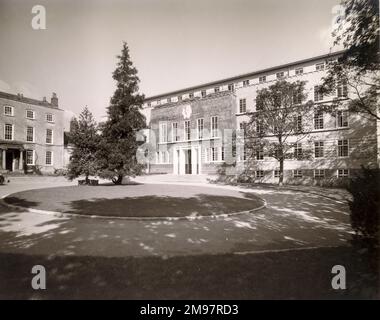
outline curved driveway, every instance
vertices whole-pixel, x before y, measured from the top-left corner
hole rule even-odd
[[[319,195],[292,190],[276,190],[268,188],[247,188],[227,186],[213,186],[217,188],[226,188],[246,192],[252,192],[267,201],[267,207],[253,213],[240,214],[235,216],[173,221],[168,220],[146,221],[133,221],[125,220],[57,217],[13,209],[3,204],[0,205],[0,252],[9,253],[41,254],[50,256],[61,255],[99,256],[110,257],[139,256],[160,256],[164,257],[193,254],[215,254],[237,252],[252,252],[336,246],[346,245],[351,236],[348,205],[343,201],[337,201]],[[18,191],[49,186],[72,185],[62,178],[28,178],[20,177],[19,181],[16,177],[9,186],[1,186],[0,192],[1,196]],[[162,181],[143,177],[140,181],[158,183],[174,183],[167,181]],[[204,181],[191,181],[189,182],[175,182],[180,187],[181,183],[204,186]]]

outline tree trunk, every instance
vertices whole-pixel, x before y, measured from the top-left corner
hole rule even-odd
[[[280,169],[279,182],[279,186],[282,186],[283,184],[284,167],[284,161],[283,157],[281,157],[280,162]]]
[[[122,184],[123,176],[124,175],[118,175],[117,178],[113,178],[112,181],[115,185],[120,185]]]
[[[88,173],[85,177],[85,184],[88,185],[89,185],[89,177]]]

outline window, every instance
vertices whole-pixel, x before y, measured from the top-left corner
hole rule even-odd
[[[221,147],[221,161],[225,161],[225,147]]]
[[[315,158],[323,158],[324,156],[324,142],[320,141],[314,143],[315,151]]]
[[[302,144],[300,143],[296,143],[294,146],[294,158],[297,159],[302,159],[302,154],[303,150],[302,149]]]
[[[211,161],[218,161],[218,148],[214,147],[212,147],[211,150]]]
[[[342,80],[337,83],[337,94],[338,98],[346,98],[348,95],[347,82],[346,80]]]
[[[255,174],[256,176],[256,178],[263,178],[264,176],[264,171],[262,170],[256,170]]]
[[[234,91],[234,84],[232,83],[230,84],[228,84],[228,91]]]
[[[239,113],[245,113],[246,111],[246,99],[244,98],[245,99],[240,99],[239,102]]]
[[[218,120],[217,116],[213,116],[211,119],[211,137],[217,137],[218,135]]]
[[[280,72],[276,73],[276,75],[277,79],[281,79],[284,78],[284,72]]]
[[[151,102],[148,102],[147,105],[147,107],[151,107]],[[48,119],[48,115],[46,115],[46,120],[49,121]],[[51,121],[50,120],[50,122],[51,122]]]
[[[337,171],[339,179],[340,178],[345,178],[349,177],[349,170],[347,169],[338,169]]]
[[[206,90],[202,90],[201,93],[202,98],[206,97]]]
[[[320,86],[314,86],[314,100],[315,102],[322,101],[323,99],[323,95],[320,91]]]
[[[194,93],[189,93],[189,98],[192,99],[194,98]]]
[[[280,170],[274,170],[274,178],[279,178],[280,176]]]
[[[34,127],[27,127],[26,137],[26,141],[29,142],[34,142]]]
[[[220,89],[219,87],[215,87],[214,90],[215,93],[217,93],[221,90]]]
[[[317,63],[316,66],[316,71],[323,71],[325,68],[325,63],[323,62],[321,63]]]
[[[46,143],[51,144],[53,143],[53,130],[51,129],[46,129]]]
[[[157,100],[156,104],[159,105],[161,104],[161,100]]]
[[[4,131],[4,139],[7,140],[13,140],[13,125],[11,124],[5,124]]]
[[[250,81],[249,80],[245,80],[244,79],[243,84],[244,87],[249,86]]]
[[[293,177],[296,178],[302,178],[302,170],[293,170]]]
[[[323,113],[322,111],[316,111],[314,114],[314,129],[322,129],[324,128]]]
[[[297,105],[302,104],[302,94],[299,92],[294,92],[293,95],[293,104]]]
[[[171,103],[171,98],[169,98],[171,97],[167,98],[167,103]]]
[[[325,176],[325,170],[323,169],[315,169],[314,172],[314,177],[317,179],[324,178]]]
[[[344,127],[348,127],[348,113],[349,112],[340,110],[338,111],[337,112],[337,127],[341,128]]]
[[[4,115],[11,116],[13,116],[14,113],[13,112],[14,108],[11,106],[4,106]]]
[[[178,134],[178,124],[179,123],[176,122],[172,123],[172,140],[173,142],[178,141],[179,141],[180,138]]]
[[[46,151],[45,162],[46,165],[52,165],[53,159],[52,160],[53,155],[52,151]]]
[[[260,146],[256,151],[256,160],[263,160],[264,158],[264,150],[262,146]]]
[[[266,76],[260,76],[259,79],[259,83],[263,83],[266,82]]]
[[[295,74],[297,75],[299,75],[303,74],[303,68],[298,68],[295,70]]]
[[[178,101],[182,101],[182,95],[179,95],[178,97]]]
[[[184,123],[185,135],[185,139],[183,140],[189,140],[191,139],[190,126],[190,120],[186,120]]]
[[[34,150],[26,150],[26,164],[29,165],[34,165]]]
[[[203,139],[204,122],[204,119],[197,119],[197,138],[199,139]]]
[[[264,134],[264,130],[262,122],[263,121],[257,120],[256,125],[256,132],[259,134]]]
[[[159,138],[160,143],[166,143],[167,141],[167,136],[168,138],[167,131],[167,124],[166,122],[162,122],[160,123],[159,132],[159,136],[160,140]]]
[[[303,130],[302,121],[302,117],[303,116],[300,115],[296,116],[295,120],[296,122],[296,132],[302,132]]]
[[[348,140],[338,140],[338,157],[347,157],[349,152],[349,147]]]
[[[32,110],[26,110],[26,118],[31,119],[35,119],[35,112]]]

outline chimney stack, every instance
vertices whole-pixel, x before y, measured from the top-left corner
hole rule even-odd
[[[51,99],[51,105],[57,108],[58,108],[58,98],[56,94],[56,93],[53,92]]]

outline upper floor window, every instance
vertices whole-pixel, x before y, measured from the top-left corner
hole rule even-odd
[[[302,104],[302,94],[299,92],[294,92],[293,95],[293,104],[297,105]]]
[[[338,157],[347,157],[349,152],[349,149],[348,140],[338,140]]]
[[[189,140],[191,139],[190,124],[190,120],[187,120],[184,122],[185,140]]]
[[[324,124],[323,113],[322,111],[315,111],[314,116],[314,129],[322,129],[324,128]]]
[[[171,103],[171,98],[169,98],[171,97],[167,98],[167,103]]]
[[[206,97],[206,90],[202,90],[201,93],[202,98]]]
[[[264,129],[262,121],[258,120],[256,122],[256,132],[259,134],[264,134]]]
[[[166,122],[162,122],[160,123],[159,132],[160,142],[162,143],[166,143],[167,141],[167,124]]]
[[[5,124],[4,131],[4,139],[7,140],[13,140],[14,131],[13,129],[13,125],[11,124]]]
[[[315,145],[315,158],[323,158],[324,156],[324,142],[322,141],[318,141],[314,143]]]
[[[204,119],[197,119],[197,138],[199,139],[203,139],[204,122]]]
[[[325,68],[325,63],[323,62],[321,63],[317,63],[315,67],[316,67],[316,71],[323,71]]]
[[[46,129],[46,143],[48,144],[52,144],[53,142],[53,130],[51,129]]]
[[[246,111],[246,99],[244,98],[242,99],[240,99],[239,102],[239,113],[245,113]]]
[[[53,114],[49,113],[47,113],[46,116],[46,121],[49,122],[53,122],[54,121]]]
[[[302,159],[303,152],[302,148],[302,144],[300,143],[296,143],[294,146],[294,158],[297,159]]]
[[[230,91],[234,91],[234,84],[232,83],[230,84],[228,84],[228,90]]]
[[[256,178],[264,178],[264,171],[262,170],[256,170],[255,173]]]
[[[260,76],[259,79],[259,83],[263,83],[266,82],[266,76]]]
[[[179,141],[178,128],[178,124],[179,123],[175,122],[173,123],[172,124],[172,140],[173,142],[178,141]]]
[[[189,93],[189,98],[192,99],[194,98],[194,93]]]
[[[250,81],[249,80],[245,80],[244,79],[243,84],[244,87],[249,86]]]
[[[337,83],[337,94],[338,98],[346,98],[348,95],[347,81],[346,80],[342,80]]]
[[[302,132],[303,130],[302,120],[302,116],[300,115],[299,115],[295,117],[296,125],[296,132]]]
[[[157,100],[156,104],[159,105],[161,104],[161,100]]]
[[[151,102],[148,102],[147,105],[147,107],[151,107]]]
[[[220,91],[220,87],[215,87],[214,90],[215,93],[218,93]]]
[[[14,114],[14,108],[11,106],[4,106],[4,115],[11,116],[15,115]]]
[[[349,123],[348,122],[348,111],[339,110],[338,112],[337,110],[337,127],[341,128],[344,127],[348,127]]]
[[[26,141],[29,142],[34,142],[34,127],[27,127],[26,137]]]
[[[257,150],[256,151],[256,160],[263,160],[264,158],[264,150],[263,146],[259,146]]]
[[[323,99],[323,95],[320,90],[320,86],[314,86],[314,100],[315,102],[322,101]]]
[[[176,98],[178,98],[178,101],[182,101],[182,95],[180,95]]]
[[[284,78],[285,74],[284,76],[284,72],[280,72],[276,73],[276,75],[277,79],[281,79]]]
[[[211,116],[211,137],[217,137],[218,135],[218,118],[217,116],[213,116],[212,118]]]
[[[26,110],[26,118],[31,119],[35,119],[35,112],[32,110]]]
[[[298,68],[295,70],[295,74],[297,75],[299,75],[303,74],[303,68]]]

